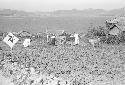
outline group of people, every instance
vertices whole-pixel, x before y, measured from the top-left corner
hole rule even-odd
[[[78,45],[79,43],[79,34],[75,33],[73,35],[69,34],[64,31],[63,33],[59,35],[53,34],[47,34],[47,43],[50,45],[56,46],[58,44],[56,43],[59,39],[61,42],[61,44],[66,44],[66,42],[73,42],[73,45]],[[10,46],[11,48],[12,49],[15,44],[19,41],[19,37],[14,35],[16,34],[14,33],[9,32],[6,36],[5,38],[4,36],[3,42],[4,42]],[[32,39],[26,37],[24,40],[23,45],[25,47],[26,47],[30,46]]]
[[[47,38],[47,43],[51,43],[50,44],[55,46],[56,44],[56,43],[58,36],[61,40],[61,42],[63,42],[64,45],[68,40],[67,38],[75,38],[73,39],[74,45],[78,45],[79,43],[79,34],[75,33],[74,34],[73,36],[70,35],[69,37],[67,33],[66,35],[66,32],[63,32],[62,35],[61,35],[57,36],[53,34],[49,35],[48,33]],[[61,38],[59,37],[61,36]]]

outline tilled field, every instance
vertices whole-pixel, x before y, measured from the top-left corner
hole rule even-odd
[[[15,85],[125,85],[125,46],[121,45],[118,46],[114,45],[115,46],[102,45],[99,47],[95,48],[89,44],[73,46],[71,45],[62,45],[54,46],[48,45],[41,40],[41,39],[37,39],[32,42],[30,46],[26,48],[23,47],[22,43],[17,43],[14,47],[12,51],[10,49],[5,43],[1,41],[0,44],[1,49],[0,52],[0,68],[2,72],[2,76],[6,78],[10,78],[11,82]]]

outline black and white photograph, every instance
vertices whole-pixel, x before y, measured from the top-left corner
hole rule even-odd
[[[125,0],[0,0],[0,85],[125,85]]]

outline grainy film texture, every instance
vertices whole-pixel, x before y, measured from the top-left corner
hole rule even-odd
[[[0,0],[0,85],[125,85],[125,0]]]

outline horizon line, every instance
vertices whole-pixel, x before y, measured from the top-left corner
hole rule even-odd
[[[74,10],[78,11],[76,10],[80,11],[89,10],[89,9],[96,10],[103,10],[108,11],[120,9],[125,9],[125,5],[124,7],[114,8],[109,10],[102,8],[91,8],[79,9],[75,8],[69,9],[58,9],[50,11],[41,11],[43,10],[39,11],[35,10],[37,11],[31,11],[18,9],[6,8],[0,8],[0,10],[9,10],[18,11],[31,12],[50,12],[63,11]]]

